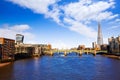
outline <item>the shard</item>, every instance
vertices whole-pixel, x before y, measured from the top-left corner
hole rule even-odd
[[[98,45],[102,45],[103,43],[103,39],[101,27],[100,23],[98,23],[98,32],[97,43]]]

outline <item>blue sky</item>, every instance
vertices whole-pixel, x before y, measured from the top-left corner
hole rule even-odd
[[[100,22],[102,29],[103,36],[104,40],[104,43],[107,43],[107,39],[112,36],[113,36],[117,37],[120,33],[120,4],[119,0],[1,0],[0,3],[0,36],[3,37],[15,39],[15,35],[18,33],[23,34],[25,37],[24,43],[29,43],[48,44],[52,44],[53,47],[62,48],[67,48],[76,47],[79,45],[83,44],[87,46],[87,47],[91,47],[93,42],[97,40],[97,32],[98,22]]]

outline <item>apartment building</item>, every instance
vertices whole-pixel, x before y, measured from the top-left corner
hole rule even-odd
[[[10,60],[14,59],[15,45],[15,40],[11,39],[4,38],[0,38],[0,60],[2,61],[7,60],[11,59]]]

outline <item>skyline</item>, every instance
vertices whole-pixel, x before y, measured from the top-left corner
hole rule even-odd
[[[112,36],[116,36],[120,35],[120,14],[120,5],[119,0],[100,0],[102,1],[96,0],[71,0],[67,1],[63,0],[21,0],[1,0],[0,7],[0,37],[5,37],[15,39],[15,35],[18,34],[22,34],[26,37],[24,43],[31,43],[48,44],[52,44],[52,47],[63,48],[67,48],[76,47],[81,44],[81,45],[84,44],[89,47],[92,46],[92,42],[96,41],[97,43],[97,33],[98,23],[99,21],[102,29],[103,39],[103,43],[107,43],[107,39]]]

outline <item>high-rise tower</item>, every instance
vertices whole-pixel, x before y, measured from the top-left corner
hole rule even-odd
[[[98,32],[97,43],[98,45],[102,45],[103,43],[103,39],[101,27],[100,23],[98,23]]]
[[[19,44],[23,44],[24,36],[25,35],[17,34],[16,35],[16,43]]]

